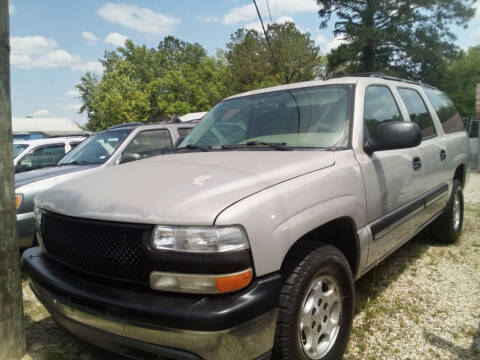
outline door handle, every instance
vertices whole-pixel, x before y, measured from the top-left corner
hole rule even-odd
[[[447,153],[445,149],[442,149],[440,152],[440,157],[441,161],[445,160],[447,157]]]
[[[412,161],[413,170],[416,171],[420,169],[422,165],[422,161],[421,161],[420,157],[414,157]]]

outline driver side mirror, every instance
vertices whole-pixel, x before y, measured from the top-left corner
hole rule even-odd
[[[363,147],[366,153],[371,153],[377,151],[417,147],[421,142],[422,138],[419,126],[415,122],[396,121],[394,122],[384,122],[378,125],[377,129],[376,140],[374,141],[368,140]]]
[[[19,173],[31,170],[31,166],[25,165],[21,165],[23,164],[19,163],[15,166],[15,170],[14,168],[15,173]]]
[[[119,164],[122,164],[138,160],[142,158],[140,154],[134,153],[126,153],[122,155],[120,159]]]

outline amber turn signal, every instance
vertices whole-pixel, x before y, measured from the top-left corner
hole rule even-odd
[[[21,206],[23,199],[23,195],[21,194],[15,194],[15,209],[19,209],[20,205]]]
[[[223,293],[235,291],[243,288],[250,284],[252,277],[252,273],[251,268],[243,272],[225,276],[217,277],[215,280],[215,284],[217,289],[219,293]]]

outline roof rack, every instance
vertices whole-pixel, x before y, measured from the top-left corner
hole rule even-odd
[[[368,72],[364,73],[360,73],[343,75],[331,77],[330,78],[354,77],[367,77],[380,78],[386,80],[396,81],[406,83],[422,86],[427,87],[434,89],[438,89],[436,87],[420,81],[416,81],[404,79],[397,77],[391,76],[381,72]]]
[[[130,123],[124,123],[112,126],[107,129],[114,129],[126,127],[132,127],[136,126],[145,125],[145,123],[141,122],[134,122]]]

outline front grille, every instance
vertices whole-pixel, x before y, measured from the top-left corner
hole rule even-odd
[[[151,227],[139,225],[98,221],[66,217],[50,213],[44,213],[42,220],[42,236],[44,245],[48,254],[65,265],[80,271],[99,276],[143,283],[147,280],[142,278],[143,238],[151,232]]]

